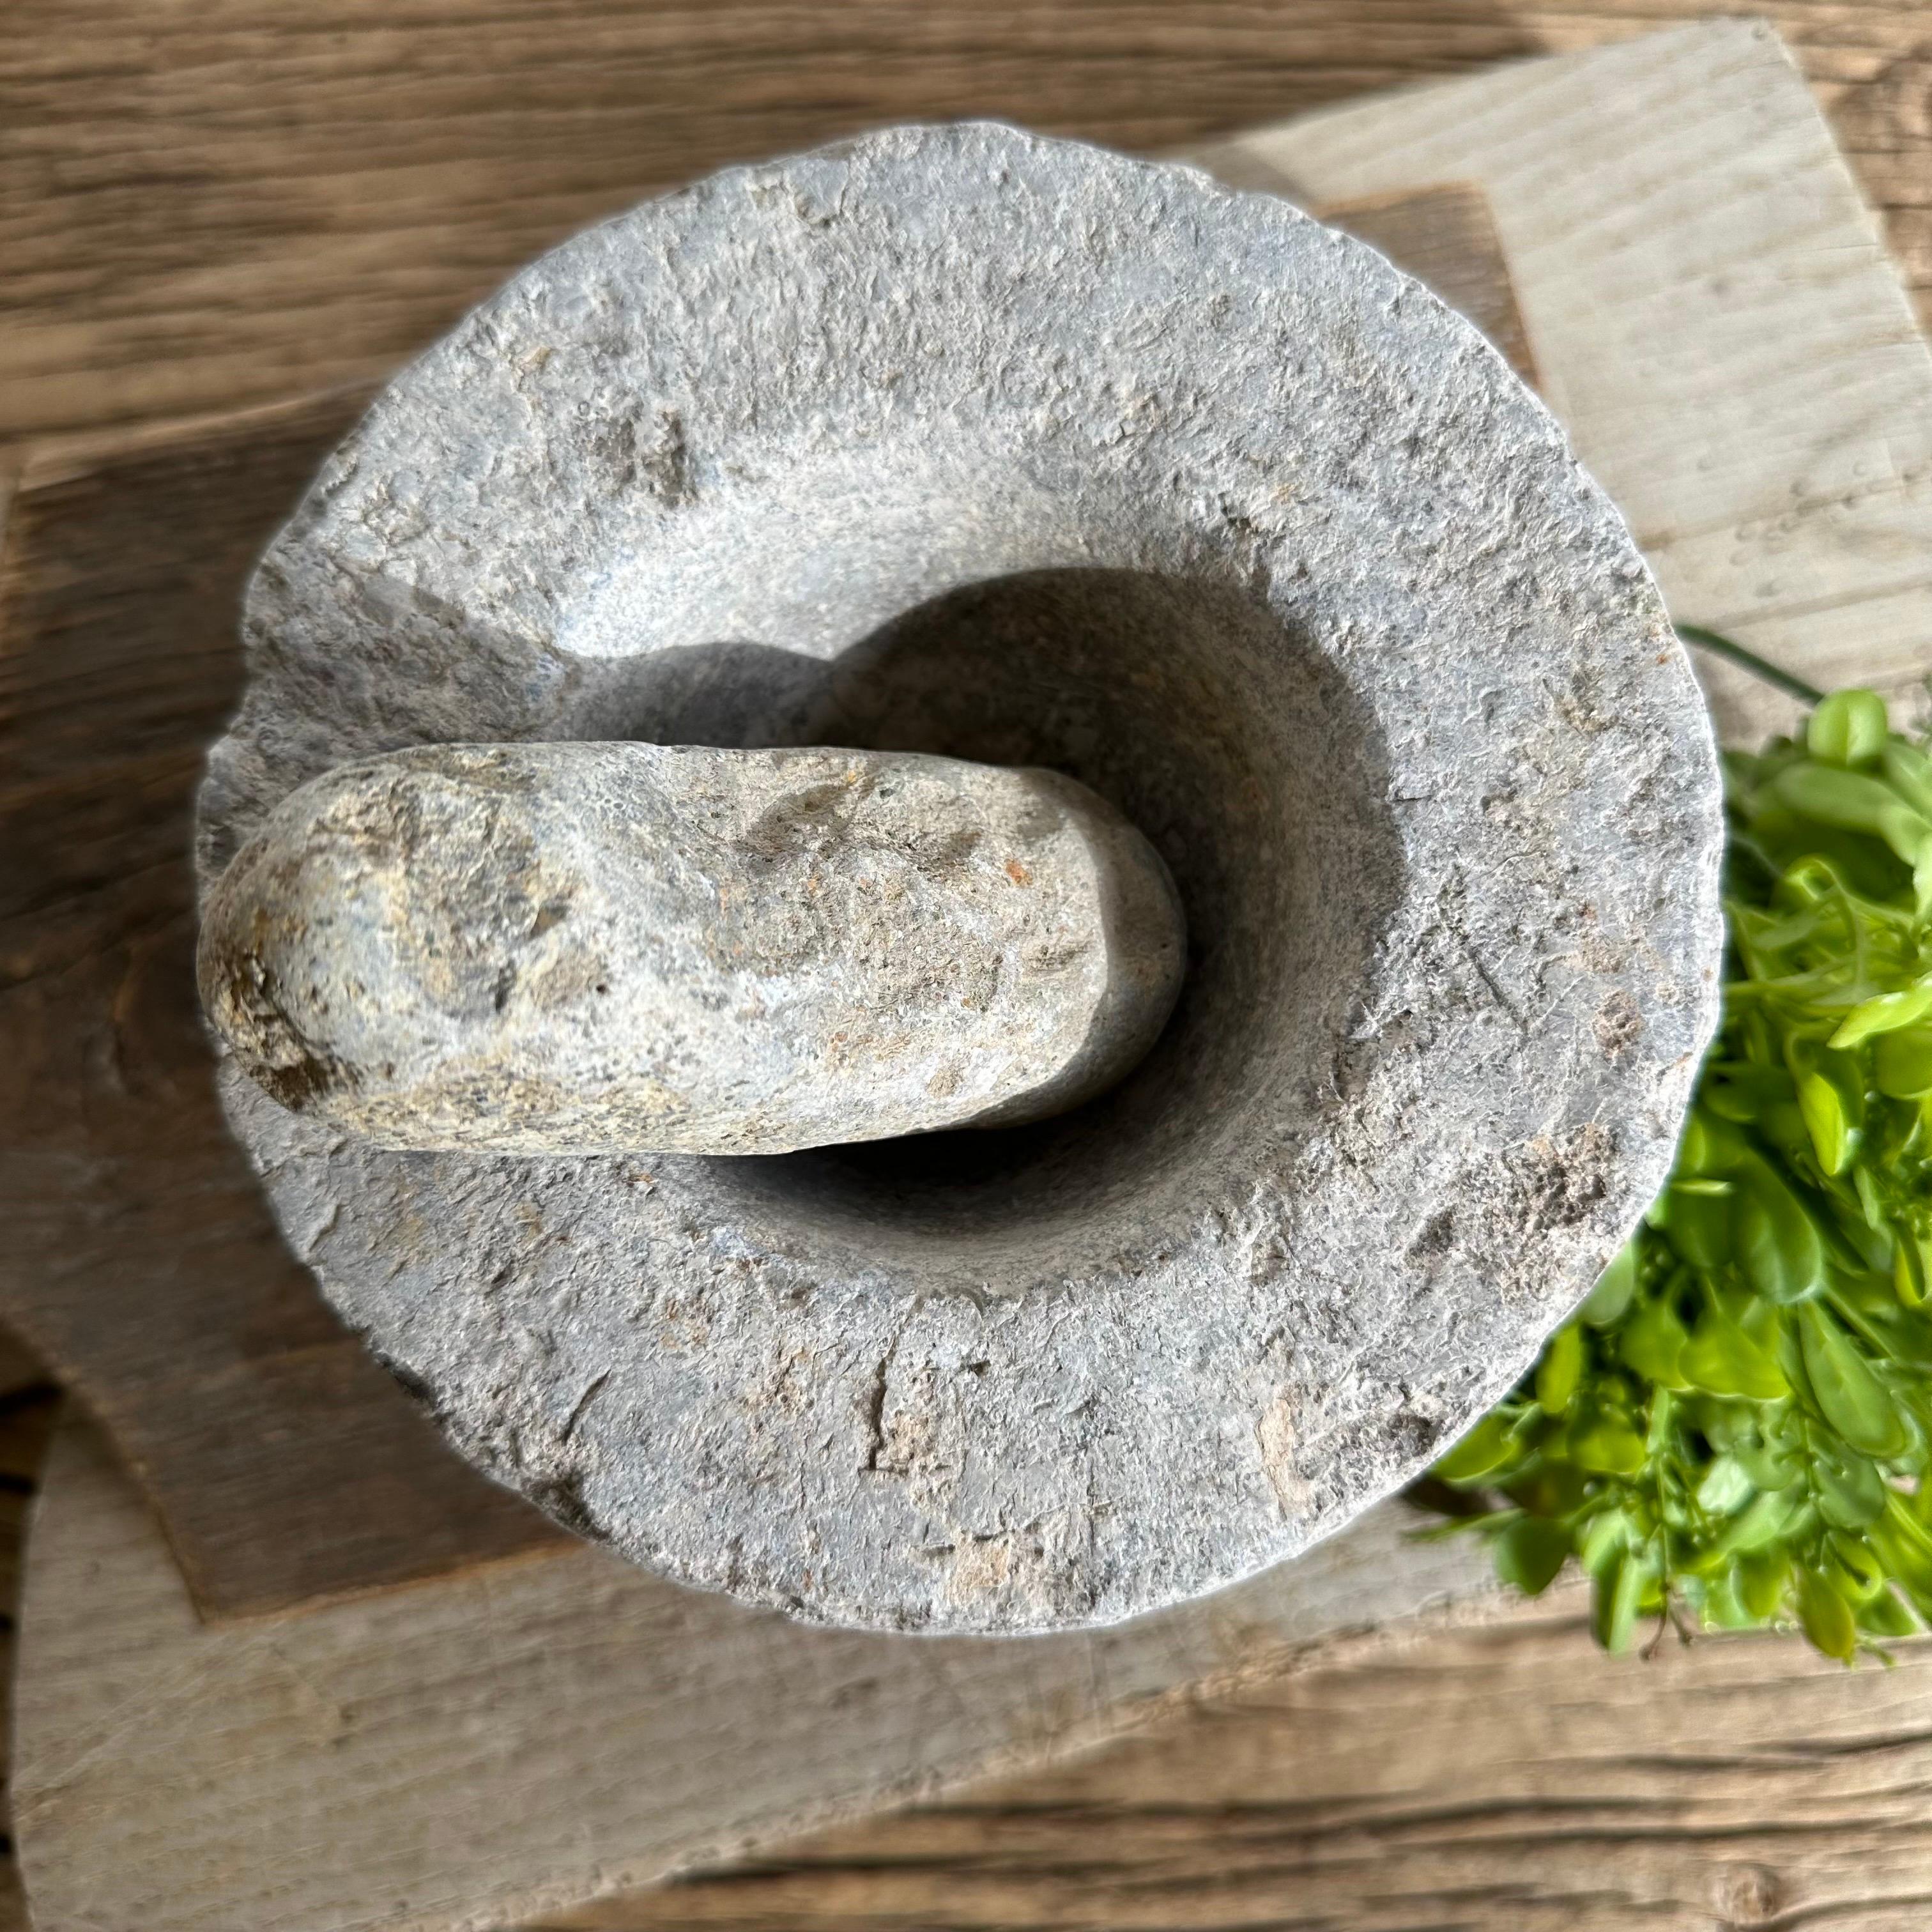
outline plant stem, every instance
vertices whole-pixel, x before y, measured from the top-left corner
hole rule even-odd
[[[1807,705],[1816,706],[1825,695],[1820,689],[1773,664],[1736,641],[1701,626],[1679,622],[1673,626],[1680,638],[1723,658]]]

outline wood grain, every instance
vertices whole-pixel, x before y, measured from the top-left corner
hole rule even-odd
[[[1777,662],[1804,662],[1816,685],[1867,681],[1922,715],[1932,626],[1932,358],[1896,280],[1883,266],[1855,182],[1801,85],[1770,85],[1768,66],[1784,56],[1768,28],[1714,24],[1408,93],[1397,112],[1377,102],[1334,110],[1206,149],[1209,166],[1269,170],[1306,200],[1383,193],[1414,180],[1467,177],[1486,191],[1547,395],[1582,459],[1622,509],[1676,616],[1733,634]],[[1795,721],[1796,707],[1744,673],[1708,660],[1700,664],[1724,736],[1750,743]]]
[[[990,115],[1140,150],[1174,148],[1376,89],[1636,34],[1696,11],[1670,0],[846,0],[819,8],[751,0],[8,0],[0,26],[0,440],[267,400],[382,371],[435,335],[524,259],[594,218],[726,162],[782,152],[888,120]],[[1760,7],[1795,46],[1876,200],[1921,301],[1932,292],[1932,23],[1911,0],[1774,0]],[[1707,116],[1694,89],[1679,106],[1687,124]]]
[[[210,1615],[254,1614],[476,1562],[562,1547],[568,1540],[527,1505],[468,1471],[327,1310],[272,1226],[255,1180],[221,1120],[193,991],[189,811],[204,752],[238,695],[238,590],[254,556],[320,457],[353,419],[355,399],[334,395],[198,430],[43,449],[31,459],[14,501],[0,560],[0,1310],[44,1360],[97,1411],[158,1498],[197,1598]]]
[[[75,1424],[56,1443],[29,1574],[17,1816],[39,1932],[503,1925],[521,1911],[524,1932],[1632,1932],[1918,1931],[1932,1897],[1932,1640],[1899,1646],[1895,1669],[1846,1672],[1778,1636],[1664,1643],[1653,1661],[1593,1653],[1574,1590],[1475,1624],[1296,1648],[1226,1605],[1189,1634],[1203,1683],[1175,1696],[1130,1696],[1105,1642],[1089,1652],[1091,1678],[1118,1696],[1113,1740],[1088,1754],[646,1890],[572,1906],[562,1900],[644,1876],[677,1843],[687,1856],[771,1835],[773,1819],[850,1809],[870,1726],[920,1710],[902,1790],[944,1778],[948,1750],[1018,1722],[1021,1750],[1069,1736],[1068,1672],[1028,1654],[1065,1645],[914,1643],[812,1633],[658,1584],[594,1553],[271,1624],[200,1627],[138,1495],[90,1431]],[[710,1610],[741,1637],[722,1650],[688,1620]],[[908,1702],[907,1670],[926,1672],[922,1704]]]
[[[61,1409],[60,1393],[36,1359],[10,1338],[0,1333],[0,1738],[10,1736],[16,1615],[21,1588],[25,1530],[46,1448]],[[0,1932],[29,1932],[26,1900],[6,1831],[10,1816],[0,1804]]]
[[[915,1639],[820,1630],[674,1585],[586,1545],[543,1562],[497,1567],[284,1617],[207,1624],[198,1619],[151,1512],[95,1432],[76,1424],[56,1440],[32,1538],[15,1726],[14,1817],[23,1870],[39,1932],[342,1932],[345,1927],[455,1932],[564,1906],[994,1770],[1034,1763],[1158,1715],[1190,1685],[1266,1670],[1401,1609],[1413,1617],[1453,1600],[1476,1616],[1496,1601],[1485,1556],[1470,1543],[1410,1543],[1412,1516],[1388,1504],[1300,1560],[1196,1604],[1105,1630],[1027,1640]]]
[[[1901,1646],[1894,1670],[1847,1672],[1773,1636],[1664,1644],[1653,1659],[1589,1658],[1581,1595],[1570,1588],[1498,1622],[1199,1696],[1180,1720],[1138,1732],[1083,1760],[820,1837],[770,1857],[533,1923],[526,1932],[1920,1932],[1932,1917],[1932,1641]]]

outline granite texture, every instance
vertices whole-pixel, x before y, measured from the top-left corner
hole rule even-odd
[[[1200,175],[987,126],[904,130],[718,178],[607,223],[532,265],[391,386],[270,548],[247,602],[250,686],[202,794],[200,862],[208,884],[291,789],[340,761],[424,742],[568,740],[886,747],[1066,771],[1115,804],[1164,856],[1186,908],[1190,965],[1172,1022],[1131,1077],[1086,1108],[1036,1126],[738,1160],[393,1154],[282,1108],[230,1066],[225,1097],[294,1250],[468,1455],[585,1532],[675,1576],[814,1618],[892,1629],[1017,1631],[1112,1621],[1214,1588],[1299,1551],[1412,1475],[1506,1388],[1585,1292],[1660,1182],[1718,1004],[1719,778],[1704,709],[1651,580],[1615,509],[1574,461],[1556,423],[1471,328],[1364,244]]]
[[[1064,776],[902,753],[551,742],[413,748],[338,767],[291,795],[225,872],[205,909],[197,962],[202,1005],[239,1066],[282,1106],[391,1148],[554,1153],[772,1154],[967,1125],[1006,1125],[1052,1117],[1109,1088],[1142,1058],[1171,1012],[1185,964],[1184,926],[1172,881],[1154,848],[1106,802]]]

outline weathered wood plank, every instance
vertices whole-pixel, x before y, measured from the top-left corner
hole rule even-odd
[[[1580,1594],[1573,1589],[1498,1622],[1200,1698],[1176,1721],[1134,1734],[1084,1760],[816,1838],[773,1856],[536,1922],[546,1932],[1796,1932],[1800,1927],[1918,1932],[1932,1918],[1932,1641],[1901,1646],[1895,1670],[1849,1672],[1774,1636],[1664,1645],[1652,1661],[1589,1656]]]
[[[0,1333],[0,1738],[10,1737],[15,1656],[16,1621],[20,1600],[25,1531],[40,1468],[61,1407],[60,1394],[38,1360],[10,1337]],[[8,1835],[0,1856],[0,1932],[30,1932],[26,1900]],[[10,1826],[10,1814],[0,1804],[0,1832]]]
[[[805,8],[776,1],[308,0],[296,10],[271,0],[8,0],[0,26],[0,439],[221,408],[375,375],[418,347],[526,257],[591,220],[728,161],[782,152],[890,120],[988,114],[1135,149],[1162,149],[1400,83],[1623,38],[1685,16],[1682,0],[1188,0],[1183,8],[1150,0],[854,0]],[[1915,290],[1931,290],[1932,28],[1920,7],[1844,0],[1767,0],[1760,6],[1796,48],[1886,218]],[[1694,87],[1678,105],[1686,125],[1712,118]]]
[[[563,1546],[567,1540],[530,1508],[466,1470],[329,1312],[280,1239],[220,1114],[193,991],[189,808],[203,752],[239,693],[236,622],[241,580],[320,457],[353,419],[356,399],[336,395],[195,431],[38,452],[14,500],[0,560],[0,1312],[107,1424],[162,1506],[182,1564],[211,1615],[253,1614],[476,1562]]]
[[[1768,29],[1711,25],[1546,64],[1533,86],[1508,72],[1411,92],[1400,103],[1343,107],[1210,151],[1210,163],[1270,169],[1305,196],[1329,200],[1465,174],[1487,193],[1546,392],[1582,458],[1624,509],[1676,616],[1735,634],[1778,662],[1803,661],[1820,685],[1861,679],[1916,704],[1932,639],[1932,357],[1897,281],[1880,266],[1876,232],[1852,178],[1802,86],[1768,85],[1767,63],[1782,58]],[[1750,742],[1790,721],[1796,708],[1762,685],[1708,660],[1701,664],[1725,736]]]
[[[1259,1667],[1387,1614],[1460,1596],[1490,1603],[1484,1558],[1472,1546],[1406,1542],[1413,1517],[1392,1503],[1299,1562],[1196,1605],[1099,1633],[1041,1640],[918,1640],[818,1630],[671,1585],[590,1546],[281,1618],[207,1625],[199,1621],[151,1513],[95,1432],[76,1426],[57,1440],[31,1544],[16,1715],[14,1819],[38,1932],[246,1932],[481,1927],[574,1903],[1001,1767],[1033,1762],[1153,1716],[1184,1686]]]

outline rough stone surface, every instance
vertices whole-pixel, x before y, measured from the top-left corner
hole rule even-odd
[[[892,1628],[1016,1630],[1113,1620],[1213,1588],[1300,1550],[1413,1474],[1507,1387],[1588,1287],[1661,1180],[1717,1002],[1718,767],[1700,698],[1630,536],[1544,409],[1472,328],[1372,251],[1265,197],[1221,190],[1202,175],[983,126],[906,130],[718,178],[592,230],[530,267],[397,381],[326,469],[261,566],[245,614],[252,684],[203,793],[202,861],[208,881],[290,789],[340,760],[418,742],[560,739],[878,746],[1066,770],[1118,806],[1167,860],[1185,903],[1192,958],[1174,1019],[1132,1076],[1088,1107],[1036,1126],[734,1160],[387,1154],[281,1109],[231,1066],[226,1096],[295,1250],[472,1457],[573,1524],[672,1575],[814,1618]]]
[[[286,800],[223,876],[203,918],[199,962],[203,1005],[242,1068],[282,1105],[393,1148],[542,1154],[628,1151],[766,1154],[967,1125],[1008,1124],[1052,1117],[1108,1088],[1145,1054],[1172,1010],[1185,963],[1184,927],[1172,884],[1154,849],[1103,800],[1060,774],[878,752],[552,743],[416,748],[338,767]]]

